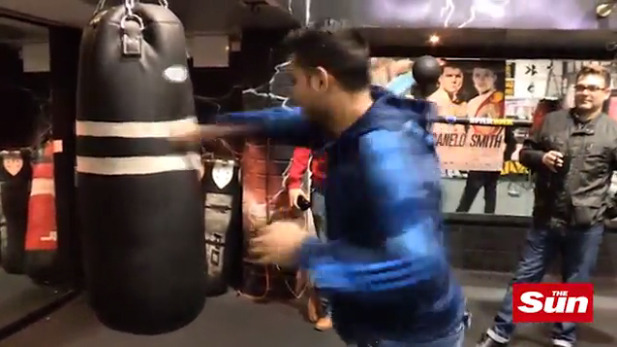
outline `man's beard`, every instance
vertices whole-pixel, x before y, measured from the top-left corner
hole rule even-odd
[[[309,108],[305,107],[305,110],[307,118],[311,123],[316,125],[323,129],[326,124],[330,118],[331,120],[331,113],[323,109],[317,108]]]
[[[585,107],[575,106],[577,113],[586,114],[590,114],[602,110],[603,106],[603,105],[596,106],[592,104],[590,107]]]

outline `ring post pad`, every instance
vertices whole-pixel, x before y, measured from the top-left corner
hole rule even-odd
[[[126,20],[124,29],[124,33],[122,37],[122,52],[123,56],[133,57],[137,57],[141,56],[142,52],[142,45],[143,41],[142,30],[143,29],[140,24],[134,20]]]

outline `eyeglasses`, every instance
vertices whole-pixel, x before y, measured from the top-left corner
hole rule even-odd
[[[606,88],[595,85],[590,85],[577,84],[574,88],[576,92],[585,92],[583,91],[595,92],[603,90],[607,89]]]

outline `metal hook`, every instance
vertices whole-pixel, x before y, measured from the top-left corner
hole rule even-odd
[[[134,15],[126,15],[122,17],[120,25],[121,29],[124,33],[121,38],[122,48],[122,52],[123,56],[130,57],[140,57],[142,54],[142,49],[143,39],[142,32],[144,29],[144,24],[142,18],[138,16],[133,14]],[[126,23],[129,19],[139,24],[138,32],[126,30]]]
[[[126,23],[128,20],[132,20],[138,23],[139,25],[140,30],[144,31],[145,26],[142,18],[134,13],[130,13],[123,16],[121,20],[120,25],[121,29],[125,29],[126,27]]]

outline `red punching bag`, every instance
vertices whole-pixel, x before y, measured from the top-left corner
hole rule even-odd
[[[57,244],[57,234],[54,177],[53,154],[53,146],[51,140],[44,147],[40,156],[33,166],[33,175],[29,202],[28,223],[25,246],[26,254],[26,272],[35,282],[45,282],[51,280],[53,275]]]

